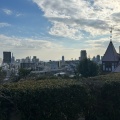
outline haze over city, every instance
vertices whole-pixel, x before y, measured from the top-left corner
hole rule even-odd
[[[80,50],[84,49],[87,50],[87,55],[91,55],[89,56],[92,57],[98,54],[103,55],[110,40],[110,27],[113,26],[113,42],[118,52],[118,46],[120,46],[120,35],[119,37],[120,29],[120,0],[110,0],[112,1],[104,0],[65,0],[67,1],[61,0],[18,0],[20,1],[12,0],[0,0],[0,49],[1,47],[0,56],[1,59],[4,51],[9,51],[13,52],[16,58],[23,58],[27,56],[38,56],[42,60],[60,60],[63,54],[67,60],[72,58],[77,60],[80,55]]]

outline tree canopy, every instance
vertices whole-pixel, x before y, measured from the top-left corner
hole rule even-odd
[[[89,59],[85,58],[87,59],[83,59],[82,62],[81,60],[78,66],[77,67],[78,74],[79,73],[82,75],[80,76],[86,77],[90,77],[98,75],[99,69],[98,71],[99,68],[97,64]]]
[[[23,68],[19,69],[19,76],[22,78],[27,76],[31,71],[32,70],[25,69],[21,69]]]

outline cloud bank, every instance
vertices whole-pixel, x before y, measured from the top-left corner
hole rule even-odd
[[[70,48],[69,49],[64,47],[60,44],[59,43],[57,44],[53,42],[46,40],[37,39],[27,38],[20,38],[13,36],[11,37],[0,34],[0,43],[1,49],[0,54],[2,55],[3,53],[1,52],[5,51],[9,51],[13,52],[16,58],[25,58],[27,56],[36,56],[42,60],[60,60],[62,55],[66,55],[65,56],[67,59],[71,59],[71,57],[74,58],[76,57],[78,60],[79,55],[79,51],[78,49],[74,49]]]
[[[37,4],[42,11],[44,12],[44,16],[52,23],[52,27],[50,29],[49,34],[57,36],[60,36],[70,38],[76,40],[80,40],[83,38],[85,38],[86,34],[93,37],[109,34],[109,30],[112,24],[114,26],[120,27],[120,0],[109,0],[111,1],[105,0],[65,0],[33,0],[33,2]],[[114,30],[117,31],[117,29]]]
[[[11,10],[7,9],[3,9],[3,12],[8,15],[12,15],[13,12]]]
[[[2,22],[1,24],[0,22],[0,28],[4,27],[8,27],[12,25],[7,23]]]

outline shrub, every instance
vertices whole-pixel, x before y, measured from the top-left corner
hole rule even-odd
[[[120,82],[118,81],[113,81],[113,79],[108,81],[108,77],[113,78],[110,76],[116,76],[120,74],[111,74],[113,75],[102,76],[81,80],[80,81],[74,80],[49,80],[31,81],[27,81],[9,84],[5,84],[0,86],[0,120],[10,120],[10,115],[15,111],[19,112],[20,118],[21,116],[21,120],[76,120],[81,116],[85,117],[85,120],[119,120],[120,116]],[[116,79],[118,80],[120,76]]]
[[[22,120],[41,120],[39,119],[46,120],[65,120],[65,119],[69,120],[73,120],[77,119],[79,114],[83,114],[83,111],[85,104],[84,104],[87,99],[87,93],[86,89],[82,86],[75,84],[72,80],[71,83],[67,83],[66,81],[58,81],[52,80],[51,83],[48,79],[49,84],[46,84],[46,86],[42,86],[47,80],[45,82],[45,79],[43,84],[43,81],[35,82],[31,81],[33,82],[27,84],[27,82],[19,83],[8,85],[3,85],[1,88],[1,93],[10,99],[7,101],[7,105],[1,98],[0,101],[0,107],[2,111],[3,109],[4,114],[2,113],[0,113],[1,119],[6,120],[9,118],[10,112],[16,108],[20,113],[22,117]],[[8,102],[11,101],[13,102]],[[6,109],[7,107],[7,111]]]

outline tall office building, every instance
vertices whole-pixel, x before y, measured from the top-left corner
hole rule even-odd
[[[86,50],[81,50],[81,51],[80,55],[81,53],[80,57],[81,55],[80,60],[86,59],[84,58],[87,58],[87,54]]]
[[[13,52],[11,58],[11,63],[14,63],[15,61],[15,57],[13,56]]]
[[[96,62],[96,58],[97,57],[93,56],[92,61]]]
[[[120,53],[120,45],[119,47],[119,55]]]
[[[99,62],[100,62],[100,55],[97,55],[96,57],[96,61]]]
[[[33,56],[32,61],[34,63],[38,63],[39,61],[39,59],[35,56]]]
[[[3,63],[9,63],[7,64],[11,63],[11,52],[5,52],[7,51],[3,52]]]
[[[64,56],[62,56],[62,61],[64,64]]]

